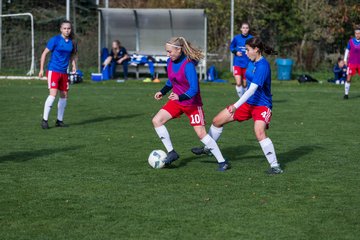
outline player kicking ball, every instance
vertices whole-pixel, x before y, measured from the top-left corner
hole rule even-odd
[[[265,46],[259,38],[251,38],[246,41],[246,53],[251,61],[246,71],[246,78],[248,82],[248,89],[237,102],[221,111],[214,119],[209,131],[209,135],[216,141],[218,140],[223,130],[223,126],[228,123],[235,121],[242,122],[252,118],[254,121],[254,129],[256,137],[271,168],[266,172],[271,175],[284,173],[278,162],[273,144],[270,138],[266,136],[266,130],[269,126],[272,113],[271,74],[270,64],[263,56],[263,52],[270,54],[276,53],[270,48]],[[192,152],[197,155],[206,154],[210,153],[206,146],[204,147],[192,148]]]
[[[171,89],[172,91],[168,98],[170,99],[159,111],[153,118],[152,122],[156,132],[163,143],[168,153],[164,161],[167,166],[179,158],[178,153],[174,150],[169,133],[164,124],[170,120],[179,117],[184,113],[189,118],[190,122],[199,138],[209,151],[214,155],[218,162],[218,171],[226,171],[231,167],[222,155],[216,142],[206,133],[204,116],[198,78],[196,73],[195,64],[203,58],[202,52],[194,47],[182,37],[176,37],[169,40],[165,46],[166,51],[169,58],[167,62],[168,80],[163,88],[155,94],[154,99],[161,100]]]
[[[49,114],[55,99],[58,91],[60,91],[60,97],[58,103],[58,109],[57,120],[55,126],[58,127],[66,127],[63,121],[64,112],[66,107],[69,87],[68,76],[67,71],[70,60],[72,63],[72,72],[76,72],[76,46],[73,41],[72,26],[70,21],[64,20],[60,26],[60,34],[50,39],[41,56],[39,76],[41,78],[43,77],[45,60],[48,53],[51,52],[51,56],[46,74],[48,83],[49,95],[46,100],[44,106],[43,118],[40,126],[44,129],[49,129],[48,120]]]

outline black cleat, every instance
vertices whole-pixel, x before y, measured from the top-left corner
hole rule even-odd
[[[344,95],[343,99],[345,100],[349,99],[349,96],[348,95]]]
[[[280,167],[281,166],[276,166],[278,167],[271,167],[267,172],[267,174],[272,175],[280,174],[284,172],[283,171]]]
[[[218,171],[222,171],[221,172],[229,170],[231,167],[229,162],[228,161],[224,161],[226,162],[218,163],[219,168],[218,166]]]
[[[42,129],[49,129],[48,121],[47,121],[43,119],[41,123],[41,125]]]
[[[163,162],[167,165],[169,165],[180,157],[179,156],[175,151],[176,150],[174,150],[170,151],[167,155],[167,156]]]
[[[66,125],[63,121],[57,120],[55,124],[56,127],[68,127],[68,125]]]
[[[196,155],[205,155],[212,156],[211,150],[207,148],[203,147],[195,147],[191,149],[191,152]]]

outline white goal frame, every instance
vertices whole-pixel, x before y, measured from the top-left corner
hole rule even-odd
[[[27,74],[29,76],[30,76],[34,75],[35,71],[35,60],[34,41],[34,19],[32,14],[30,13],[20,13],[16,14],[2,14],[1,13],[0,18],[7,17],[18,17],[29,16],[31,20],[31,64],[30,69]],[[2,56],[1,50],[2,48],[2,36],[1,38],[2,32],[2,26],[0,26],[0,59]],[[1,70],[1,66],[0,64],[0,68]]]

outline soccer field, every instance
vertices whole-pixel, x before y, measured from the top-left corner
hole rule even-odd
[[[215,158],[207,156],[195,156],[189,151],[192,147],[202,145],[185,116],[167,123],[175,148],[181,156],[170,169],[151,169],[147,162],[148,154],[154,149],[164,149],[151,124],[151,119],[165,101],[158,102],[153,99],[154,94],[163,84],[146,84],[136,81],[123,83],[107,82],[87,82],[72,86],[64,121],[71,126],[67,128],[54,128],[57,107],[55,103],[49,119],[51,129],[45,130],[39,128],[44,102],[48,93],[46,81],[0,81],[0,239],[169,239],[358,239],[360,235],[360,166],[359,162],[360,146],[360,82],[358,77],[352,84],[348,101],[343,101],[343,87],[326,83],[300,85],[294,81],[273,81],[273,117],[268,135],[274,143],[278,158],[285,172],[281,175],[269,176],[265,174],[268,164],[253,133],[253,122],[233,123],[226,126],[218,143],[224,155],[232,164],[232,169],[226,172],[218,172]],[[215,114],[237,99],[233,85],[227,84],[210,85],[202,84],[201,88],[208,128]]]

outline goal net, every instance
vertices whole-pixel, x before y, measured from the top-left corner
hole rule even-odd
[[[5,76],[22,76],[29,75],[31,76],[35,74],[34,43],[34,29],[33,16],[29,13],[18,13],[16,14],[6,14],[0,15],[0,75]]]

